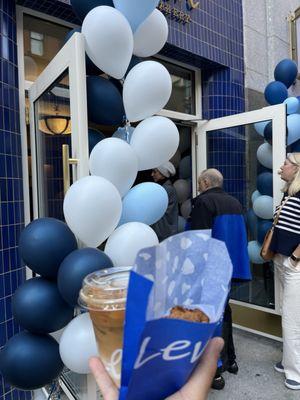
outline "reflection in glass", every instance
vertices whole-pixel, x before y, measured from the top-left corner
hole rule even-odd
[[[65,72],[53,85],[46,90],[43,94],[35,103],[36,142],[37,154],[37,167],[38,183],[39,205],[39,216],[50,217],[63,219],[63,200],[64,196],[63,183],[62,152],[62,144],[68,144],[71,148],[71,133],[70,104],[68,72]]]
[[[194,72],[190,70],[186,69],[159,59],[157,61],[163,64],[168,70],[171,76],[172,82],[172,93],[169,101],[164,108],[167,110],[175,111],[183,113],[195,115],[195,91],[194,93],[195,81]]]
[[[36,79],[41,73],[62,47],[64,42],[64,38],[70,29],[61,25],[29,15],[24,14],[23,24],[24,50],[25,74],[25,80],[31,81],[35,81]]]
[[[247,220],[248,242],[256,252],[252,257],[251,269],[253,278],[251,282],[233,283],[232,288],[231,298],[245,302],[269,308],[274,308],[274,272],[272,263],[266,263],[259,256],[259,252],[264,235],[262,231],[267,224],[263,224],[262,221],[269,221],[258,218],[253,211],[253,203],[257,197],[263,194],[269,196],[273,196],[272,170],[261,164],[258,160],[258,150],[263,144],[266,149],[263,130],[259,133],[252,124],[244,126],[234,127],[208,132],[207,137],[207,162],[208,168],[216,168],[220,170],[224,176],[224,187],[225,191],[237,198],[243,206]],[[256,192],[259,186],[260,192]],[[263,128],[267,123],[262,124]],[[259,156],[260,162],[263,159]]]

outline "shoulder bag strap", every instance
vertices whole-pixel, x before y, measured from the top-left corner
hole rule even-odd
[[[275,227],[275,226],[278,222],[280,214],[282,210],[282,209],[287,202],[290,198],[292,196],[287,196],[287,198],[283,201],[282,202],[278,210],[274,219],[273,224],[272,226]]]

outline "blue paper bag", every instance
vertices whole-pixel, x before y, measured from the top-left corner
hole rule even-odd
[[[195,367],[209,340],[213,335],[222,318],[224,307],[228,294],[232,272],[232,264],[224,243],[212,238],[203,231],[189,231],[171,237],[156,246],[139,251],[134,269],[131,273],[128,291],[125,322],[120,395],[119,400],[163,400],[178,390],[185,384]],[[168,318],[171,308],[178,305],[191,309],[201,309],[209,318],[210,323],[198,323]]]

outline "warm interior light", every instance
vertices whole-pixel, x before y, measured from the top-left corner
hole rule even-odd
[[[69,116],[57,115],[45,115],[40,117],[39,122],[39,130],[43,132],[44,133],[52,135],[67,135],[71,134],[71,120]]]

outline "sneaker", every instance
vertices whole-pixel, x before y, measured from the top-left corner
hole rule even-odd
[[[295,390],[300,390],[300,382],[295,381],[290,379],[286,379],[285,382],[285,386],[290,389]]]
[[[234,361],[232,364],[228,365],[227,369],[226,369],[229,373],[233,374],[237,374],[239,369],[237,363]]]
[[[275,370],[280,373],[284,373],[284,371],[285,373],[284,368],[281,362],[279,362],[275,364],[274,367]]]
[[[216,390],[222,390],[225,386],[225,382],[224,378],[220,375],[215,375],[215,376],[212,383],[211,387]]]

